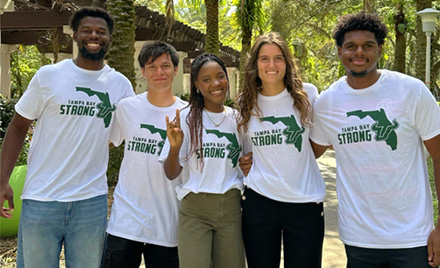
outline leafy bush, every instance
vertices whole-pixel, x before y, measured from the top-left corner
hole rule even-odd
[[[434,224],[437,223],[438,219],[438,212],[437,214],[438,208],[438,199],[437,197],[435,184],[433,166],[433,161],[431,157],[430,156],[427,160],[428,170],[429,177],[432,195],[434,216]]]
[[[8,127],[11,121],[14,114],[15,109],[14,107],[17,101],[18,100],[9,100],[0,95],[0,150]],[[22,150],[17,161],[16,165],[23,165],[27,164],[27,155],[29,148],[30,142],[32,135],[34,126],[32,126],[26,136]]]
[[[117,147],[111,145],[109,152],[109,160],[107,172],[108,184],[109,186],[113,186],[117,184],[118,179],[119,171],[124,154],[124,142]]]

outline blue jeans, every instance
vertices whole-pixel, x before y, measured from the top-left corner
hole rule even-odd
[[[43,267],[48,268],[58,268],[61,249],[64,242],[66,267],[77,268],[96,268],[100,267],[104,244],[107,221],[107,194],[89,199],[72,202],[45,202],[25,199],[22,204],[22,208],[19,227],[18,238],[17,268],[39,268]]]

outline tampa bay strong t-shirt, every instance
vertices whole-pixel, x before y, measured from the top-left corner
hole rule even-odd
[[[223,113],[213,113],[203,110],[203,142],[201,151],[198,150],[189,156],[190,148],[190,138],[189,125],[185,122],[190,108],[183,109],[180,114],[181,120],[181,127],[184,134],[184,138],[180,153],[180,163],[183,168],[182,172],[184,172],[188,178],[185,182],[176,188],[177,196],[180,200],[190,192],[197,193],[215,193],[222,194],[233,188],[242,189],[243,185],[241,172],[239,172],[238,161],[242,151],[242,139],[237,130],[237,111],[229,107],[226,107],[226,115]],[[169,150],[169,141],[167,140],[159,160],[163,161],[167,158]],[[224,121],[217,127],[209,120],[207,112],[214,122],[221,122],[225,115]],[[202,153],[204,162],[203,169],[199,160]]]
[[[114,113],[119,100],[134,95],[131,84],[127,78],[106,65],[100,70],[93,71],[80,68],[70,59],[51,65],[47,65],[40,68],[32,79],[26,91],[15,107],[18,114],[30,120],[38,120],[32,138],[28,155],[28,168],[22,198],[43,201],[60,201],[67,202],[87,199],[107,193],[106,173],[108,161],[108,143],[110,130],[114,120]]]
[[[339,202],[339,229],[341,240],[348,245],[370,248],[408,248],[426,245],[428,237],[433,227],[433,216],[431,195],[423,146],[423,141],[428,140],[440,134],[440,108],[429,91],[420,80],[401,73],[385,70],[380,70],[381,75],[378,81],[368,88],[354,89],[349,86],[344,76],[323,92],[315,103],[315,125],[311,134],[311,139],[318,144],[334,146],[337,165],[337,190]]]
[[[124,157],[121,165],[118,182],[114,194],[114,198],[107,233],[130,240],[169,247],[177,247],[177,234],[178,212],[181,204],[176,197],[175,190],[176,186],[182,183],[182,175],[174,180],[166,179],[163,167],[158,161],[162,149],[167,135],[165,117],[169,115],[170,121],[175,117],[176,111],[186,106],[188,103],[176,97],[176,101],[171,106],[165,107],[157,107],[148,101],[148,93],[143,93],[120,101],[116,113],[116,120],[109,139],[118,147],[124,139]]]
[[[259,194],[277,201],[293,203],[322,202],[325,196],[325,183],[321,175],[312,150],[309,139],[310,127],[301,125],[299,112],[293,108],[294,100],[286,88],[280,94],[271,96],[258,95],[258,104],[262,113],[261,117],[252,115],[244,138],[245,152],[253,151],[253,163],[248,175],[243,179],[246,185]],[[303,86],[312,105],[317,96],[317,88],[311,84],[305,82]]]

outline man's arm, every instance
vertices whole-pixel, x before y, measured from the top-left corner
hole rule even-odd
[[[320,145],[314,142],[310,139],[310,144],[311,142],[312,149],[315,155],[315,158],[319,158],[327,149],[328,148],[330,148],[330,146],[326,146]]]
[[[431,139],[424,141],[424,143],[433,160],[434,174],[435,184],[437,195],[437,199],[440,200],[440,135],[438,135]],[[435,229],[431,233],[428,239],[428,257],[429,265],[433,267],[440,265],[440,224],[438,219]],[[440,215],[440,211],[436,211],[437,215]]]
[[[28,130],[33,121],[25,118],[16,113],[15,113],[8,127],[2,147],[1,158],[0,187],[0,205],[2,206],[0,217],[11,218],[14,206],[13,199],[13,191],[9,184],[9,180],[24,143],[25,138]],[[9,208],[2,207],[6,200],[8,200]]]

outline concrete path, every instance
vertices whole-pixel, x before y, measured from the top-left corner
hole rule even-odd
[[[340,241],[338,233],[338,220],[337,216],[338,204],[336,193],[336,188],[335,173],[336,163],[333,150],[327,150],[327,152],[322,156],[317,161],[326,184],[326,197],[324,205],[325,221],[325,233],[323,255],[323,268],[346,268],[346,258],[343,243]]]

